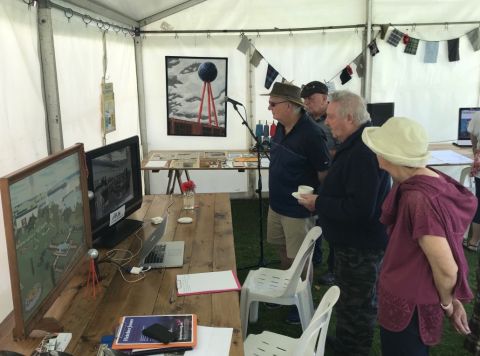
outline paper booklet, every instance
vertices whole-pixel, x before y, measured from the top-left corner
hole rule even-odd
[[[133,316],[125,316],[121,318],[120,324],[114,341],[112,345],[112,349],[126,350],[127,349],[156,349],[180,347],[195,347],[197,343],[197,318],[195,314],[178,314],[176,315],[155,315]],[[170,330],[176,336],[176,340],[169,343],[161,343],[156,340],[143,335],[142,330],[156,323],[160,324]]]
[[[182,296],[198,294],[217,293],[231,291],[237,291],[241,289],[241,286],[236,275],[235,275],[231,269],[226,271],[211,272],[179,275],[177,275],[177,284],[178,296]]]

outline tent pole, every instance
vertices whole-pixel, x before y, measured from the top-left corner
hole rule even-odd
[[[142,155],[143,159],[148,157],[148,148],[147,135],[146,122],[145,99],[143,68],[142,41],[140,34],[137,27],[135,33],[134,42],[135,58],[136,76],[137,82],[138,108],[140,132]],[[150,173],[147,171],[145,171],[143,176],[144,182],[144,186],[145,194],[150,194],[150,182],[149,184]]]
[[[247,120],[251,128],[255,127],[255,119],[253,116],[253,107],[255,103],[254,93],[255,77],[255,67],[250,63],[250,59],[252,55],[252,46],[249,46],[247,54],[247,89],[247,100],[249,105],[247,105]],[[247,183],[247,193],[249,198],[255,198],[256,180],[256,170],[247,170],[248,174]],[[249,142],[251,146],[256,143],[248,132],[247,130],[245,133],[247,137],[247,142]]]
[[[59,100],[54,43],[51,16],[51,10],[49,4],[49,0],[40,0],[38,3],[38,22],[39,52],[41,65],[42,75],[43,92],[45,105],[46,115],[47,145],[49,154],[55,153],[63,150],[64,146],[62,130],[60,104]]]
[[[368,104],[371,102],[372,74],[372,66],[373,64],[372,57],[369,53],[368,45],[372,40],[372,6],[373,8],[372,0],[367,0],[366,6],[366,12],[367,24],[364,38],[365,38],[364,48],[367,49],[364,51],[365,61],[365,72],[364,79],[362,82],[362,95]]]

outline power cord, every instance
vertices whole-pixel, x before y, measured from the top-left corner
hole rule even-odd
[[[143,245],[143,241],[138,234],[138,229],[134,234],[141,244],[134,254],[132,251],[124,249],[112,249],[106,252],[106,254],[104,258],[98,261],[98,263],[110,263],[116,266],[121,275],[123,280],[128,283],[134,283],[139,281],[145,278],[145,273],[151,269],[150,267],[146,268],[142,267],[128,267],[127,265],[138,255],[141,250]],[[140,277],[132,280],[125,277],[125,273],[128,273],[136,275],[140,275]],[[123,253],[127,256],[125,257],[114,257],[118,253]]]
[[[132,251],[124,249],[112,249],[106,252],[105,257],[97,262],[100,263],[110,263],[116,266],[121,275],[123,280],[128,283],[134,283],[139,281],[145,278],[147,272],[151,270],[151,267],[135,267],[137,266],[130,267],[126,266],[141,252],[143,246],[143,242],[142,238],[138,235],[139,229],[133,234],[139,240],[140,246],[134,254]],[[166,209],[164,216],[166,216],[169,214],[169,210],[174,203],[173,196],[174,195],[170,194],[169,199],[169,203]],[[124,273],[127,273],[140,276],[139,278],[132,280],[127,279]],[[114,257],[118,253],[123,253],[127,256],[123,257]]]

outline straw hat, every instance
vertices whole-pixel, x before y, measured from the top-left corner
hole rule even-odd
[[[304,104],[300,95],[301,89],[293,84],[289,84],[285,83],[275,82],[271,92],[267,94],[259,94],[265,96],[274,96],[279,97],[292,102],[303,107]]]
[[[392,117],[385,122],[382,127],[369,127],[365,128],[362,134],[362,140],[372,151],[386,160],[396,165],[410,167],[425,167],[429,157],[428,146],[428,137],[425,130],[422,125],[411,119],[400,117]]]

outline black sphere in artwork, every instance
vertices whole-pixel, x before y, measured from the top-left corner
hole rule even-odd
[[[218,72],[216,66],[211,62],[204,62],[199,66],[198,70],[198,74],[201,80],[205,82],[211,82],[215,80],[217,76]]]

